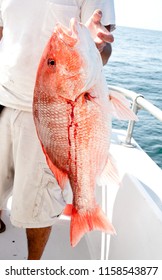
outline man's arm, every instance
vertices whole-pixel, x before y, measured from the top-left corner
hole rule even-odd
[[[112,47],[110,43],[106,43],[105,47],[103,48],[102,52],[100,52],[103,63],[103,65],[106,65],[111,55],[112,51]]]
[[[106,45],[101,53],[102,61],[103,61],[103,65],[107,64],[108,61],[112,53],[112,47],[111,43],[106,43]],[[112,28],[112,32],[115,28],[115,25],[109,25],[104,27],[109,31],[110,33]]]

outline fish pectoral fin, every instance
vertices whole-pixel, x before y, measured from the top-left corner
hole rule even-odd
[[[138,121],[138,118],[135,113],[131,110],[130,105],[130,103],[123,95],[116,91],[110,91],[109,96],[111,107],[112,115],[116,118],[122,120],[133,120]]]
[[[63,215],[70,216],[72,215],[72,211],[73,205],[71,204],[67,204],[64,209],[63,214]]]
[[[84,213],[77,211],[75,207],[73,207],[72,212],[70,230],[70,237],[71,245],[72,247],[76,246],[85,233],[94,230],[98,230],[111,234],[116,234],[116,232],[113,226],[107,218],[101,208],[97,205],[94,209],[89,211],[85,211]]]
[[[42,144],[42,148],[46,158],[47,163],[49,167],[56,179],[59,185],[62,190],[64,189],[66,184],[68,180],[68,176],[66,172],[64,172],[58,168],[53,164],[46,151],[43,145]]]
[[[118,172],[115,161],[111,154],[109,154],[106,165],[105,166],[102,172],[100,177],[97,179],[97,183],[100,187],[101,184],[101,186],[111,184],[119,185],[120,181]]]

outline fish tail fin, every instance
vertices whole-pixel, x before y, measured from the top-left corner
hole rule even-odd
[[[73,206],[72,212],[70,230],[70,237],[71,245],[72,247],[76,246],[85,233],[94,230],[98,230],[111,234],[116,234],[116,232],[113,226],[107,218],[103,211],[102,210],[99,206],[96,206],[93,210],[84,212],[85,213],[80,212],[74,207]]]
[[[110,101],[112,110],[112,115],[118,119],[123,120],[133,120],[138,121],[138,118],[135,113],[131,110],[130,106],[130,102],[121,94],[117,91],[110,91],[109,96]]]

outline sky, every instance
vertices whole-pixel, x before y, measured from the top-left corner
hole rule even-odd
[[[162,32],[162,0],[114,0],[116,17],[116,24],[119,26],[124,26],[140,28],[157,30],[161,30]]]

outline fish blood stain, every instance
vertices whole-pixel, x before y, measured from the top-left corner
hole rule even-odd
[[[68,132],[69,149],[68,157],[69,159],[69,169],[71,169],[72,158],[71,151],[72,146],[71,143],[72,137],[74,137],[75,151],[75,162],[74,160],[75,168],[75,174],[77,178],[77,160],[76,143],[77,131],[78,125],[79,124],[75,123],[75,116],[74,112],[75,106],[75,101],[68,101],[68,105],[69,104],[71,108],[70,109],[69,117]]]

